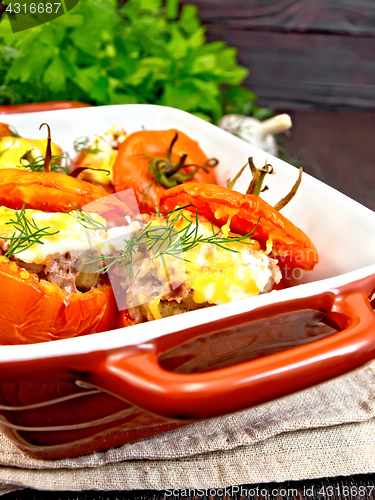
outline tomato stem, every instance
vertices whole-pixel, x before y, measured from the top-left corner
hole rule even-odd
[[[39,128],[40,131],[44,125],[46,126],[48,130],[48,134],[46,151],[44,163],[44,171],[47,172],[51,172],[51,160],[52,156],[51,143],[51,135],[50,126],[46,123],[42,123]]]
[[[279,211],[287,205],[293,198],[297,192],[298,189],[301,183],[302,177],[303,169],[301,166],[299,169],[299,176],[296,182],[289,193],[277,203],[274,207],[275,209]]]
[[[246,168],[249,165],[252,175],[252,180],[245,194],[250,194],[260,196],[260,193],[269,189],[268,186],[263,186],[264,179],[267,174],[273,174],[273,168],[271,164],[266,163],[263,168],[258,169],[255,165],[252,157],[250,157],[247,164],[243,167],[240,170],[232,180],[230,179],[227,180],[227,188],[231,190],[233,189],[235,184]],[[303,170],[301,166],[299,170],[299,176],[295,184],[292,188],[290,192],[275,205],[274,208],[279,211],[287,205],[294,197],[301,183]]]
[[[149,169],[153,176],[152,184],[155,183],[166,188],[170,188],[182,183],[194,177],[198,171],[202,169],[207,173],[209,173],[208,168],[213,168],[218,164],[218,160],[214,158],[205,161],[202,165],[190,164],[186,164],[187,154],[181,154],[177,162],[172,162],[172,156],[173,148],[178,139],[178,133],[175,133],[167,152],[164,157],[161,156],[153,158],[149,165]],[[188,172],[182,170],[188,167],[193,167],[195,168]],[[147,191],[148,192],[151,186],[151,183]]]
[[[69,173],[69,176],[72,177],[77,178],[79,174],[86,170],[107,172],[106,173],[108,177],[110,175],[110,171],[106,169],[99,168],[85,167],[78,167],[80,166],[77,167]]]
[[[269,174],[273,173],[273,168],[271,164],[266,163],[263,168],[256,168],[251,156],[248,163],[250,167],[253,177],[251,182],[247,190],[246,194],[253,194],[259,196],[261,192],[265,176],[269,173]],[[265,190],[268,189],[266,185]]]

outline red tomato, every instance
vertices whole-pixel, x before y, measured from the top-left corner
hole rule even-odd
[[[7,345],[36,343],[73,337],[110,330],[116,326],[118,315],[116,302],[111,287],[106,284],[85,293],[68,293],[53,283],[39,279],[37,275],[24,270],[14,262],[10,261],[4,256],[0,256],[0,290],[7,290],[2,295],[2,304],[0,310],[0,345]]]
[[[169,212],[178,206],[192,205],[187,209],[194,212],[198,209],[198,214],[204,216],[215,224],[220,227],[226,224],[229,217],[231,231],[243,235],[252,232],[252,237],[261,243],[265,249],[268,240],[272,238],[272,254],[277,256],[281,267],[287,266],[309,270],[313,269],[318,262],[318,253],[314,245],[305,233],[266,202],[258,196],[242,194],[217,185],[195,183],[191,182],[168,189],[161,198],[161,213]]]
[[[159,131],[142,131],[132,134],[121,144],[114,167],[114,180],[115,192],[133,188],[140,207],[141,212],[154,213],[159,205],[161,196],[165,193],[166,189],[180,183],[184,176],[197,170],[195,174],[191,180],[198,182],[212,183],[216,184],[216,178],[212,167],[207,167],[208,158],[200,148],[198,144],[183,133],[174,129]],[[162,172],[163,175],[155,175],[155,169],[162,169],[169,160],[166,170],[178,164],[183,154],[187,155],[179,174],[170,175],[170,172]],[[198,169],[194,166],[204,166],[207,172],[202,169]],[[173,143],[170,158],[167,155]],[[177,133],[177,141],[173,142]]]
[[[56,172],[33,172],[17,169],[8,168],[10,169],[0,169],[0,205],[15,209],[21,209],[24,203],[26,208],[51,212],[59,212],[71,210],[71,205],[84,207],[83,206],[95,200],[105,197],[108,193],[102,189],[90,183]]]

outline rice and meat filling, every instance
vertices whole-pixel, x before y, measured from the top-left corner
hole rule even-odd
[[[204,219],[197,219],[189,212],[181,211],[173,219],[155,216],[141,226],[140,221],[134,221],[128,226],[123,227],[122,237],[118,238],[118,228],[94,230],[91,236],[101,248],[106,248],[104,255],[107,263],[113,258],[118,265],[108,272],[110,280],[117,274],[117,289],[125,300],[125,305],[134,322],[139,323],[245,298],[271,291],[274,284],[280,282],[281,276],[277,261],[268,256],[268,251],[262,249],[257,241],[230,233],[229,228],[216,228]],[[94,272],[82,272],[83,266],[76,266],[77,255],[88,251],[87,229],[78,222],[72,221],[68,214],[51,214],[26,210],[25,214],[41,227],[44,235],[34,244],[23,247],[12,253],[13,246],[11,226],[5,229],[12,214],[7,213],[7,222],[2,221],[0,208],[0,255],[10,254],[9,258],[22,268],[38,275],[39,279],[52,282],[68,293],[85,292],[99,286],[108,279],[104,269]],[[150,248],[163,248],[157,256]],[[131,224],[136,224],[137,228],[130,231]],[[119,240],[122,246],[118,247]]]
[[[48,213],[32,210],[14,210],[0,207],[0,256],[6,256],[21,268],[38,276],[39,280],[44,280],[54,283],[69,294],[88,291],[103,284],[103,276],[99,273],[85,272],[84,268],[76,266],[77,256],[88,248],[87,232],[77,219],[65,213]]]
[[[269,257],[256,241],[240,237],[235,241],[238,236],[229,232],[229,228],[219,235],[220,229],[214,227],[205,220],[201,219],[197,226],[195,217],[185,212],[183,217],[174,221],[174,227],[181,241],[180,251],[184,249],[183,256],[170,255],[169,250],[157,258],[153,255],[136,253],[133,260],[132,275],[122,275],[121,287],[126,291],[126,300],[131,319],[137,323],[179,314],[184,312],[207,307],[270,292],[275,284],[281,280],[281,273],[276,260]],[[151,221],[148,227],[165,228],[165,221],[161,218]],[[184,240],[185,228],[191,233],[195,231],[195,238],[198,243],[194,246],[191,239]],[[212,234],[218,234],[215,244],[212,239]],[[161,243],[153,241],[151,236],[151,246]]]
[[[225,297],[223,301],[217,300],[205,300],[197,299],[197,294],[195,288],[189,288],[188,283],[183,283],[174,290],[158,299],[155,292],[156,298],[138,306],[131,306],[138,301],[138,296],[134,287],[130,286],[127,291],[127,300],[129,316],[136,323],[144,322],[171,316],[194,310],[210,307],[217,304],[231,301],[226,299],[230,298],[230,293]],[[279,282],[281,278],[280,272],[273,259],[269,259],[270,263],[270,276],[268,281],[260,294],[270,292],[274,284]],[[234,286],[230,288],[233,293],[233,300],[246,298],[246,292]],[[209,291],[219,282],[215,282],[215,272],[212,272],[212,277],[213,283],[207,286],[206,290]],[[209,298],[211,293],[205,293],[204,297]],[[145,291],[151,292],[151,289],[146,290]],[[194,287],[194,284],[189,285]]]
[[[26,262],[13,255],[8,259],[13,261],[20,267],[29,272],[35,273],[40,279],[46,280],[56,284],[63,290],[68,293],[85,292],[90,290],[94,287],[100,286],[102,281],[100,274],[79,272],[75,269],[73,259],[69,251],[62,255],[58,253],[48,256],[45,263],[40,264],[31,262]],[[5,255],[9,248],[9,242],[0,238],[0,255]]]

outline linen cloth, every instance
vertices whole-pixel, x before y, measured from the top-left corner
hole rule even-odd
[[[364,367],[344,376],[287,397],[247,410],[187,426],[153,437],[112,449],[75,458],[59,460],[41,460],[33,458],[21,451],[4,435],[0,434],[0,482],[2,486],[30,487],[42,490],[117,490],[150,489],[221,488],[232,485],[308,479],[375,472],[375,360]]]

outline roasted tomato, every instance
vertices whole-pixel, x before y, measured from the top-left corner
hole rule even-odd
[[[83,206],[95,200],[105,197],[108,193],[96,186],[87,182],[62,174],[55,172],[33,172],[15,169],[0,169],[0,205],[15,209],[21,209],[25,203],[26,208],[52,212],[60,212],[70,210],[72,207]]]
[[[189,210],[194,211],[198,208],[198,213],[205,216],[215,224],[219,226],[227,226],[231,231],[244,235],[252,232],[252,237],[261,243],[265,249],[267,244],[279,261],[280,266],[312,270],[318,261],[318,254],[316,248],[306,234],[257,195],[247,195],[216,185],[190,182],[170,189],[161,196],[161,212],[166,213],[176,208],[190,205]]]
[[[16,137],[17,136],[13,130],[8,126],[10,125],[0,122],[0,138],[8,136]]]
[[[182,132],[173,129],[160,131],[142,131],[132,134],[120,145],[118,154],[113,169],[115,192],[133,188],[142,213],[154,213],[160,202],[160,198],[168,188],[181,184],[188,180],[216,184],[216,178],[212,166],[217,164],[217,160],[209,160],[200,148],[198,144]]]
[[[111,287],[106,285],[91,290],[85,293],[69,293],[61,289],[57,284],[39,279],[37,274],[27,271],[4,256],[0,256],[0,289],[4,291],[1,296],[0,320],[1,324],[0,335],[0,344],[5,345],[36,343],[73,337],[110,330],[116,326],[118,314],[116,303]]]
[[[105,275],[101,276],[88,266],[83,266],[82,253],[90,248],[87,236],[87,230],[77,215],[62,213],[47,213],[39,211],[22,209],[17,211],[0,206],[0,293],[1,297],[0,320],[0,344],[9,344],[32,343],[72,337],[109,330],[116,326],[118,314],[115,298]],[[91,215],[98,224],[104,221],[99,215]]]
[[[136,321],[132,319],[130,315],[128,310],[125,310],[120,312],[118,322],[116,326],[118,328],[123,328],[137,324],[136,323]]]

